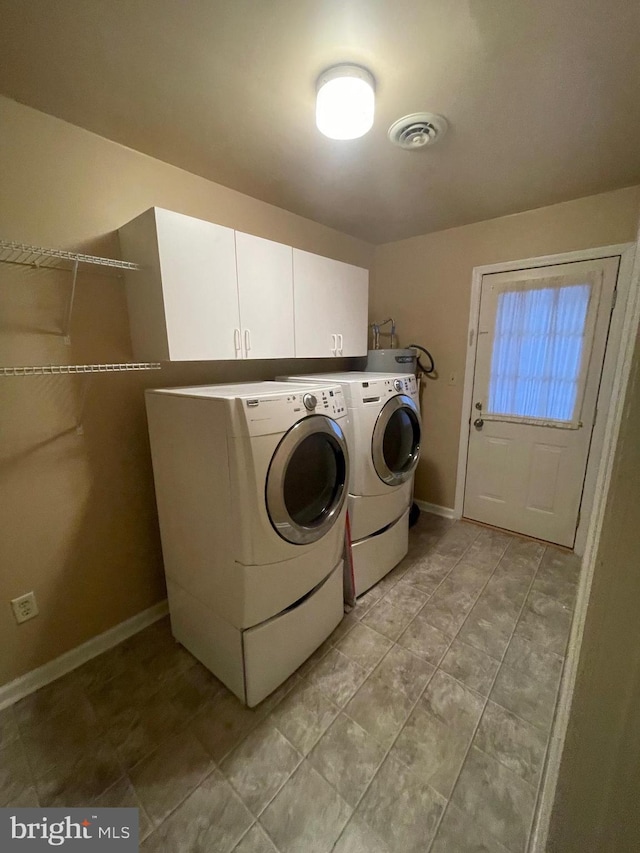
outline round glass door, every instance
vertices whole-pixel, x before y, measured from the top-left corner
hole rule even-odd
[[[418,410],[412,399],[406,395],[397,395],[387,402],[379,414],[372,436],[372,457],[376,472],[382,481],[391,486],[400,485],[410,478],[419,460],[421,433],[420,419]]]
[[[271,523],[278,534],[286,540],[295,544],[307,544],[316,541],[326,534],[337,520],[347,495],[348,457],[345,435],[339,425],[331,419],[320,415],[311,415],[296,423],[281,440],[270,463],[266,486],[266,506]]]

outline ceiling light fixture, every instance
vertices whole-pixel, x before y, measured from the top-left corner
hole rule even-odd
[[[373,124],[375,100],[373,76],[364,68],[354,65],[340,65],[329,68],[320,75],[317,85],[316,122],[318,129],[326,136],[332,139],[343,140],[359,138],[368,132]]]

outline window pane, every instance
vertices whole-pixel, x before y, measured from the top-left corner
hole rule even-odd
[[[586,322],[591,288],[589,284],[504,292],[499,294],[490,375],[488,413],[548,420],[569,421],[573,419],[576,405]]]

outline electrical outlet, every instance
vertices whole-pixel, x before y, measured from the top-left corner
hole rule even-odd
[[[22,623],[38,615],[39,611],[34,592],[30,592],[11,601],[11,603],[17,623]]]

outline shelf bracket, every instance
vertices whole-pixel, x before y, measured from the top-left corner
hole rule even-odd
[[[79,402],[78,407],[78,413],[76,421],[76,426],[75,430],[77,435],[84,435],[84,430],[83,423],[86,401],[90,383],[90,376],[85,375],[82,380],[81,385]]]
[[[76,258],[73,263],[72,272],[72,282],[70,295],[67,306],[63,327],[63,333],[65,344],[70,346],[71,342],[70,333],[71,320],[75,296],[79,262]]]

